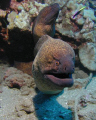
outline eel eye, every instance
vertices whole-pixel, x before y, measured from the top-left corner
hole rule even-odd
[[[56,63],[56,66],[59,66],[60,62],[59,64],[59,61],[56,61],[55,65]]]

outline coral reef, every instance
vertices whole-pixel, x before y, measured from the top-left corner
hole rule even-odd
[[[61,119],[90,120],[96,118],[96,77],[93,76],[94,75],[96,76],[96,1],[94,0],[53,0],[0,0],[0,56],[1,58],[3,54],[7,54],[8,58],[13,61],[15,60],[14,64],[18,69],[12,67],[7,70],[2,80],[2,75],[5,69],[4,67],[1,67],[2,60],[0,59],[0,115],[1,119],[14,119],[19,120],[24,119],[28,120],[47,119],[57,120]],[[50,4],[54,4],[55,3],[59,3],[60,7],[59,15],[56,21],[56,32],[55,37],[67,42],[72,46],[75,51],[76,55],[76,67],[75,72],[72,76],[74,80],[74,85],[70,88],[65,88],[63,92],[58,95],[54,95],[50,96],[42,94],[38,89],[34,89],[35,85],[33,77],[30,76],[31,68],[33,57],[33,50],[35,46],[35,56],[38,51],[42,45],[36,47],[33,42],[32,35],[32,30],[34,21],[42,9]],[[55,52],[57,56],[58,51],[58,47]],[[58,65],[58,62],[55,63]],[[50,50],[50,48],[47,49]],[[2,62],[5,63],[5,61]],[[5,66],[5,64],[2,65]],[[27,65],[26,63],[27,60]],[[49,63],[50,65],[50,60]],[[14,88],[16,89],[11,89]]]
[[[26,74],[19,70],[15,68],[11,67],[6,71],[6,72],[4,76],[5,84],[6,85],[9,87],[13,88],[16,87],[14,88],[19,88],[20,90],[20,88],[25,86],[30,87],[34,87],[34,79],[30,76],[27,74]]]
[[[96,17],[94,15],[94,11],[90,10],[84,10],[84,14],[83,17],[86,18],[90,18],[94,21],[96,21]]]
[[[6,11],[5,11],[1,9],[0,10],[0,17],[3,17],[3,19],[6,15]]]
[[[22,1],[11,0],[10,2],[10,6],[5,10],[0,9],[1,11],[0,18],[0,22],[2,25],[1,28],[4,28],[2,31],[1,29],[1,33],[2,39],[6,41],[8,45],[15,41],[15,39],[12,35],[14,31],[15,33],[15,29],[19,29],[18,31],[22,32],[25,31],[27,31],[23,33],[26,34],[28,33],[26,32],[30,32],[30,37],[32,34],[32,30],[33,24],[35,17],[37,17],[39,13],[42,9],[50,4],[58,3],[60,6],[61,10],[59,13],[58,19],[56,21],[56,31],[60,33],[64,36],[67,36],[71,40],[68,42],[75,50],[79,51],[80,49],[78,48],[81,48],[82,49],[85,44],[86,47],[86,43],[88,43],[90,42],[94,44],[96,43],[96,38],[95,34],[96,30],[96,19],[94,11],[94,6],[91,6],[95,3],[93,1],[79,0],[81,1],[76,0],[70,1],[72,0],[55,0],[57,1],[49,0],[42,1],[38,0],[33,1],[28,0]],[[75,13],[79,11],[81,8],[85,8],[84,9],[80,11],[81,12],[74,17],[73,17]],[[79,52],[75,54],[77,55],[81,62],[82,64],[81,58],[79,58]],[[85,66],[83,67],[85,67],[92,71],[96,71],[88,68],[90,67]],[[74,43],[72,43],[71,39],[73,39],[74,39]],[[4,50],[4,48],[0,48],[0,51]],[[3,20],[4,18],[3,23],[2,22],[2,18]],[[95,62],[93,62],[94,64],[95,67]],[[5,18],[6,16],[7,20]],[[82,48],[80,47],[81,45],[82,47]],[[8,47],[7,51],[9,49]],[[13,49],[9,50],[12,51],[12,50]],[[5,29],[6,33],[4,30]],[[64,38],[63,40],[65,40]],[[18,44],[20,44],[19,42]]]
[[[29,27],[30,19],[28,14],[23,10],[21,10],[21,11],[16,17],[14,21],[15,25],[19,28],[24,30],[28,29],[26,28]]]
[[[9,14],[8,15],[7,19],[9,23],[7,26],[8,29],[13,29],[15,26],[14,22],[12,21],[14,21],[17,14],[15,11],[13,11]],[[10,20],[10,18],[11,18],[11,19]]]
[[[61,12],[58,19],[56,26],[56,30],[64,36],[66,36],[71,39],[68,43],[71,44],[71,46],[78,51],[82,49],[82,50],[84,53],[83,49],[84,47],[86,52],[87,51],[88,53],[88,49],[85,48],[87,43],[91,44],[93,44],[91,43],[96,44],[96,39],[95,35],[96,29],[95,31],[96,17],[94,15],[94,10],[89,7],[89,2],[87,1],[79,1],[79,2],[75,0],[71,1],[72,0],[69,0],[67,4],[67,6],[65,6],[65,7],[61,9]],[[91,59],[93,64],[95,64],[92,66],[96,66],[95,59],[95,54],[96,49],[95,51],[95,44],[93,50],[94,52],[92,54],[94,57],[93,59]],[[83,62],[83,65],[84,67],[89,69],[91,71],[96,71],[96,70],[94,67],[93,69],[87,66],[89,66],[87,63],[85,66]],[[78,12],[79,9],[85,7],[86,5],[86,8],[84,9],[77,15],[73,18],[73,15],[77,12]],[[71,43],[71,41],[72,37],[73,38],[75,42],[72,45]],[[82,63],[82,62],[81,58],[79,58],[81,63]],[[78,52],[77,55],[78,56],[80,52]],[[84,56],[82,52],[81,55],[82,56]],[[60,21],[59,23],[59,19],[60,17]],[[90,61],[89,57],[88,60]],[[89,54],[91,55],[91,53]]]
[[[33,56],[32,52],[34,48],[34,45],[32,35],[32,30],[33,22],[35,18],[39,13],[41,9],[42,9],[49,4],[42,4],[35,1],[31,1],[27,0],[25,1],[21,1],[11,0],[10,5],[10,7],[6,10],[4,11],[3,9],[0,13],[0,24],[1,22],[0,29],[0,35],[1,39],[0,43],[2,40],[3,42],[2,44],[4,43],[6,47],[0,47],[0,50],[3,54],[3,51],[6,52],[7,55],[9,59],[10,64],[14,64],[13,63],[14,60],[23,61],[25,62],[26,61],[28,62],[33,60]],[[4,45],[0,45],[2,46]]]
[[[82,4],[77,4],[75,0],[73,1],[69,1],[65,9],[64,7],[61,11],[62,15],[62,23],[58,24],[57,25],[57,31],[58,29],[60,33],[61,32],[63,35],[76,38],[77,39],[79,39],[80,36],[76,34],[79,33],[81,32],[85,22],[88,17],[89,19],[88,15],[90,14],[87,14],[86,11],[90,10],[86,7],[82,12],[81,10],[81,13],[74,17],[76,18],[73,18],[73,16],[76,12],[77,11],[81,8],[85,6]],[[90,9],[92,15],[90,15],[90,19],[91,19],[92,23],[96,20],[95,15],[94,17],[93,11],[94,10]],[[89,30],[92,30],[93,26],[93,24],[91,25],[92,27],[90,28],[89,26]]]
[[[21,10],[21,12],[17,14],[17,13],[13,11],[9,14],[8,13],[8,18],[7,19],[9,23],[8,27],[7,25],[8,29],[12,29],[17,27],[18,28],[23,30],[27,30],[29,28],[30,24],[30,18],[28,13],[27,15],[27,12],[23,10]]]
[[[26,2],[19,2],[21,3],[16,2],[14,3],[13,1],[11,4],[11,8],[10,6],[11,10],[13,7],[14,11],[12,12],[15,12],[14,17],[13,19],[13,13],[9,13],[8,16],[7,20],[8,20],[9,23],[8,28],[11,29],[15,27],[16,27],[22,30],[27,30],[25,29],[30,30],[31,30],[30,27],[31,26],[32,28],[31,23],[32,18],[36,17],[39,13],[41,9],[42,9],[46,6],[48,5],[46,4],[42,4],[35,1],[33,2],[24,1]],[[10,24],[10,28],[9,26]],[[15,5],[16,4],[16,7]]]
[[[51,96],[43,94],[39,91],[31,87],[26,86],[22,86],[21,89],[13,89],[6,86],[3,86],[2,91],[2,93],[0,93],[1,98],[0,99],[0,107],[1,107],[0,111],[0,115],[1,119],[5,119],[7,120],[7,118],[19,120],[24,119],[30,120],[30,119],[34,120],[41,119],[46,119],[59,120],[63,119],[68,120],[74,119],[79,120],[88,120],[96,118],[96,86],[95,88],[96,82],[96,77],[93,77],[92,79],[92,74],[90,74],[89,78],[81,79],[82,81],[82,85],[84,83],[86,87],[76,88],[76,86],[73,88],[75,89],[71,88],[70,89],[66,88],[60,94],[56,95],[51,95]],[[14,73],[22,74],[22,72],[16,69],[11,67],[6,75],[7,77],[9,74],[9,77],[13,75],[12,74],[14,75]],[[75,83],[76,81],[78,82],[78,79],[75,79]],[[83,81],[87,81],[85,84]],[[0,72],[1,70],[1,65],[0,67]],[[30,80],[30,77],[27,79]],[[3,67],[5,67],[4,65],[3,63]],[[3,70],[6,71],[6,70],[7,69]],[[18,78],[17,78],[18,80],[20,79]],[[5,81],[6,80],[2,81],[5,82]],[[88,85],[87,82],[89,83]],[[1,76],[1,72],[0,74]]]

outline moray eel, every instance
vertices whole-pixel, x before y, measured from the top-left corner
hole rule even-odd
[[[73,81],[72,74],[74,71],[75,54],[74,51],[71,46],[67,43],[59,39],[54,39],[47,35],[45,35],[41,37],[37,43],[35,49],[36,53],[35,51],[36,56],[33,63],[32,67],[32,71],[34,79],[36,83],[37,88],[44,93],[49,94],[56,94],[60,92],[65,88],[63,87],[70,87],[72,86],[74,82]]]
[[[36,44],[40,37],[47,34],[48,35],[52,37],[54,36],[55,32],[55,22],[59,12],[60,8],[58,3],[54,3],[56,4],[50,5],[42,9],[39,14],[35,20],[33,24],[32,31],[34,40],[34,44]]]

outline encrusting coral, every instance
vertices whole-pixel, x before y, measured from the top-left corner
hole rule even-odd
[[[39,13],[41,9],[42,9],[46,6],[48,5],[46,4],[42,4],[35,1],[33,2],[27,2],[29,1],[25,2],[27,1],[19,3],[18,2],[18,6],[14,7],[15,10],[8,14],[8,18],[7,19],[9,23],[8,28],[8,29],[12,29],[17,27],[18,28],[22,30],[26,30],[26,29],[31,31],[30,25],[31,27],[31,22],[32,18],[36,17]],[[13,4],[11,5],[14,5],[14,1]],[[14,15],[12,13],[14,12]],[[14,20],[13,17],[13,15],[14,16]]]
[[[19,28],[25,30],[30,26],[29,22],[30,24],[30,18],[28,14],[23,10],[16,16],[16,18],[14,20],[14,24]]]
[[[0,10],[0,17],[4,17],[3,18],[5,17],[7,12],[1,9]]]

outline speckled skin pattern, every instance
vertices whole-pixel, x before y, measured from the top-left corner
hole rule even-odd
[[[54,3],[56,4],[50,5],[42,9],[37,17],[34,22],[32,29],[34,41],[35,45],[39,39],[42,35],[46,35],[46,34],[52,37],[54,36],[55,32],[55,22],[59,12],[60,8],[58,3]]]
[[[74,71],[74,67],[75,55],[74,51],[71,46],[67,43],[59,39],[54,39],[48,36],[49,35],[43,35],[39,40],[37,44],[37,46],[39,46],[39,49],[36,51],[38,51],[33,63],[32,68],[33,77],[34,77],[36,84],[37,88],[41,91],[47,94],[54,94],[58,93],[63,90],[64,87],[71,87],[73,84],[72,74]],[[46,41],[41,45],[38,45],[41,43],[39,42],[43,40],[46,39]]]

